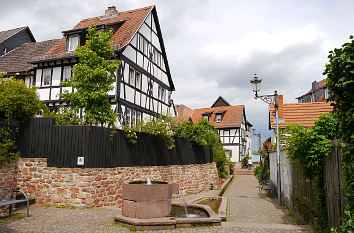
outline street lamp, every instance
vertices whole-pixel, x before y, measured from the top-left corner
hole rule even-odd
[[[258,136],[258,142],[259,152],[258,150],[260,158],[260,163],[262,167],[262,156],[260,152],[261,148],[261,133],[256,133],[256,129],[254,128],[252,129],[253,133],[254,136]]]
[[[260,89],[260,85],[263,79],[259,79],[255,74],[254,78],[250,80],[250,82],[255,93],[255,99],[260,99],[266,103],[269,104],[274,104],[275,108],[275,112],[276,130],[276,155],[277,175],[277,184],[278,202],[280,206],[281,204],[281,186],[280,165],[280,145],[279,138],[278,117],[278,110],[277,97],[278,95],[276,90],[275,90],[273,95],[258,95],[258,93]]]

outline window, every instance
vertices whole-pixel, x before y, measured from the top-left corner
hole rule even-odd
[[[141,74],[138,72],[136,72],[136,85],[137,89],[141,89]]]
[[[153,95],[153,82],[150,80],[148,84],[148,95]]]
[[[209,120],[209,115],[203,115],[203,118],[207,120],[208,122]]]
[[[42,86],[48,86],[50,85],[51,75],[51,68],[47,68],[49,69],[45,69],[43,72],[43,75]]]
[[[63,81],[69,81],[71,77],[71,67],[69,66],[65,66],[63,70]]]
[[[134,126],[136,123],[136,112],[134,109],[132,112],[131,122],[131,126]]]
[[[136,112],[136,123],[138,124],[141,120],[141,112]]]
[[[130,126],[131,118],[131,110],[128,108],[127,107],[125,114],[126,114],[126,118],[125,121],[126,119],[125,126],[129,127]]]
[[[328,88],[325,88],[324,93],[324,97],[326,101],[328,98]]]
[[[75,50],[79,44],[79,35],[72,35],[70,36],[69,36],[67,41],[68,41],[67,51],[72,52],[70,51],[75,51]]]
[[[130,68],[129,69],[129,84],[135,86],[134,83],[135,79],[134,75],[135,73],[134,69]]]
[[[232,150],[225,150],[225,155],[229,157],[230,159],[232,156]]]
[[[220,123],[222,120],[222,114],[216,114],[215,117],[215,122]]]

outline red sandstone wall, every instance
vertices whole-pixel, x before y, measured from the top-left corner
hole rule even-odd
[[[13,187],[14,188],[16,188],[17,182],[17,163],[9,164],[4,164],[0,163],[0,186],[7,186],[9,185]]]
[[[47,167],[46,159],[36,158],[23,158],[19,160],[17,167],[17,187],[26,192],[30,198],[35,198],[37,203],[43,204],[85,207],[113,206],[117,206],[121,207],[121,202],[122,184],[137,180],[145,180],[149,177],[154,180],[179,183],[181,189],[186,190],[186,194],[198,193],[210,188],[210,182],[215,185],[219,183],[215,163],[205,164],[183,165],[163,166],[141,167],[94,168],[61,168]],[[14,179],[16,172],[16,166],[12,165],[13,169],[0,167],[0,174],[5,172],[8,173],[9,180],[16,183]],[[6,178],[0,178],[0,182],[5,182]]]

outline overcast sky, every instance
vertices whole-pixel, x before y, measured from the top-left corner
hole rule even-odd
[[[272,94],[275,89],[283,95],[286,103],[296,102],[295,98],[309,91],[312,81],[324,79],[322,72],[327,61],[328,51],[345,43],[353,32],[354,18],[354,0],[348,0],[254,0],[250,1],[244,0],[162,0],[158,1],[150,0],[78,0],[19,0],[5,1],[1,0],[0,31],[22,26],[28,25],[37,41],[63,37],[61,31],[72,29],[81,19],[101,15],[107,7],[115,5],[119,12],[150,5],[156,5],[173,80],[176,88],[173,97],[175,104],[184,104],[192,108],[210,107],[218,96],[222,96],[233,105],[245,104],[247,118],[263,136],[269,136],[268,125],[268,105],[259,100],[255,100],[249,83],[255,72],[263,80],[260,94]]]

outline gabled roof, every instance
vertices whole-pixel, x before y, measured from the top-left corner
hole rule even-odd
[[[161,35],[160,25],[158,20],[155,6],[150,6],[146,7],[122,12],[119,12],[111,17],[105,17],[108,15],[99,16],[91,18],[84,19],[79,22],[74,28],[66,32],[78,30],[84,30],[91,26],[107,25],[114,23],[120,23],[119,28],[114,33],[111,40],[112,45],[121,50],[119,51],[123,51],[133,38],[136,33],[144,22],[146,18],[151,11],[154,16],[157,31]],[[35,63],[50,60],[62,59],[63,58],[75,57],[75,52],[66,52],[66,39],[67,38],[63,37],[47,52],[43,56],[34,58],[31,62]],[[170,70],[162,37],[159,37],[162,52],[169,82],[171,89],[175,90],[174,84],[171,77]]]
[[[240,127],[242,122],[242,118],[245,112],[244,105],[238,105],[234,106],[222,106],[218,107],[206,108],[196,109],[194,110],[191,118],[193,122],[197,122],[202,119],[203,115],[203,113],[208,112],[212,112],[210,116],[210,118],[209,122],[216,128],[231,128]],[[223,120],[219,123],[215,122],[215,112],[224,112],[222,119]]]
[[[220,95],[216,101],[215,101],[211,107],[211,108],[215,107],[224,106],[231,106],[228,101],[227,101],[221,96]]]
[[[314,126],[315,122],[321,114],[325,114],[330,112],[333,110],[333,106],[331,106],[331,102],[312,102],[310,103],[292,103],[283,105],[283,116],[284,122],[279,122],[279,127],[285,128],[287,124],[299,124],[305,127],[309,127]],[[275,128],[276,126],[274,119],[275,111],[274,105],[270,105],[270,128]]]
[[[181,104],[180,105],[176,105],[177,118],[181,119],[182,120],[189,120],[193,112],[194,111],[185,105]]]
[[[56,39],[54,40],[49,40],[41,42],[35,42],[27,43],[21,46],[6,54],[0,58],[0,72],[14,73],[21,72],[26,72],[35,67],[33,64],[29,63],[35,56],[41,55],[48,51],[48,49],[52,47],[58,40]]]
[[[312,93],[317,91],[321,89],[326,87],[326,78],[318,82],[319,85],[317,89],[315,90],[310,89],[307,93],[296,98],[297,99],[298,99]],[[323,97],[324,99],[324,96]]]
[[[102,16],[84,19],[79,22],[72,30],[84,29],[94,25],[98,26],[115,22],[124,22],[113,35],[111,40],[112,44],[118,46],[123,47],[127,45],[131,41],[133,37],[144,21],[147,16],[155,6],[149,6],[143,8],[131,10],[123,12],[119,12],[115,17],[111,17],[104,20],[102,20]],[[67,38],[63,37],[45,54],[42,60],[46,59],[57,58],[61,57],[72,56],[73,52],[69,53],[66,52],[66,39]]]
[[[34,43],[35,41],[35,39],[28,26],[25,26],[23,27],[12,29],[5,31],[0,31],[0,43],[1,43],[6,40],[18,33],[24,30],[28,30],[29,34],[33,41]]]

